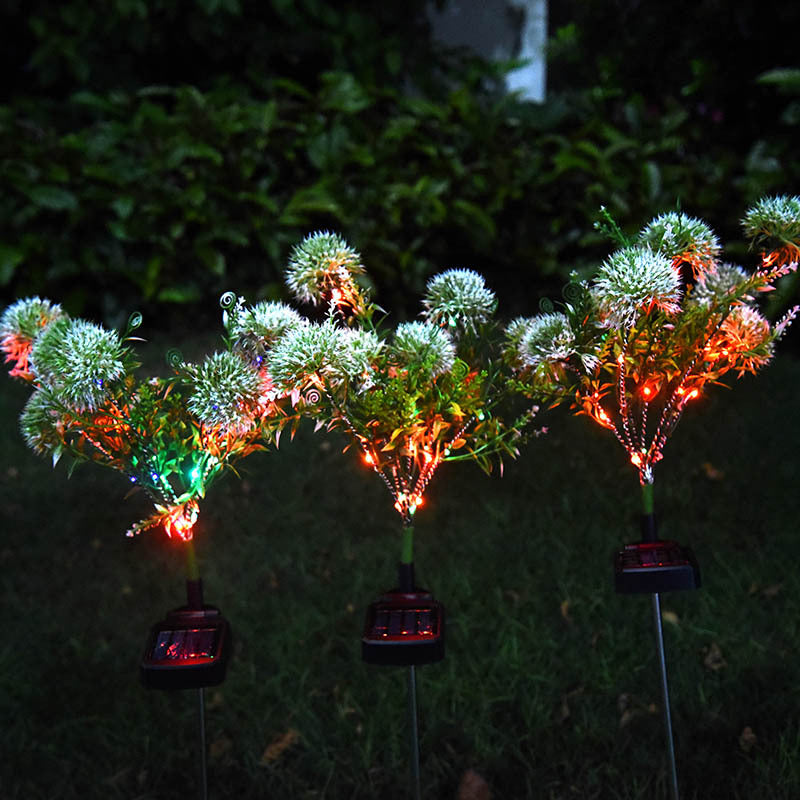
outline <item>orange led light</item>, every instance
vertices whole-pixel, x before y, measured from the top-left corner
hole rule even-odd
[[[373,466],[375,465],[375,461],[373,457],[370,453],[366,453],[365,455],[364,453],[363,459],[366,465]]]
[[[199,511],[199,507],[195,501],[190,501],[184,505],[174,506],[164,518],[164,527],[167,534],[170,538],[178,538],[184,541],[188,541],[192,539],[193,535],[193,527],[197,519]]]

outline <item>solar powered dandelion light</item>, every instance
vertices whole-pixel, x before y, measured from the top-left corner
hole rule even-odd
[[[215,353],[199,365],[185,363],[177,355],[171,360],[176,373],[170,378],[137,379],[133,374],[138,366],[131,351],[132,332],[141,324],[141,315],[132,315],[124,336],[83,319],[72,319],[58,306],[39,298],[28,298],[9,306],[0,319],[0,347],[11,366],[11,375],[30,384],[33,391],[21,414],[20,427],[27,442],[36,453],[52,456],[54,466],[65,455],[75,462],[92,461],[125,474],[134,488],[145,492],[154,503],[154,513],[130,527],[128,537],[161,526],[169,538],[180,542],[187,561],[187,604],[169,612],[150,632],[140,666],[142,682],[149,687],[163,689],[198,689],[201,748],[201,791],[206,793],[203,688],[223,682],[231,647],[230,626],[217,608],[204,603],[202,585],[194,549],[193,531],[206,490],[225,468],[252,452],[288,419],[260,371],[236,352]]]
[[[401,323],[390,333],[372,323],[377,308],[355,279],[363,271],[358,254],[333,234],[319,233],[307,237],[294,251],[286,280],[298,299],[328,309],[324,321],[296,326],[278,340],[267,359],[267,370],[278,388],[294,394],[304,409],[322,425],[345,432],[360,451],[362,462],[379,476],[387,488],[400,522],[401,539],[397,586],[381,595],[368,609],[362,639],[362,658],[369,663],[408,667],[408,693],[414,794],[420,797],[420,787],[415,668],[444,658],[445,610],[429,591],[416,585],[414,570],[414,518],[423,504],[426,490],[442,462],[470,458],[488,470],[492,453],[516,454],[514,439],[519,433],[493,413],[500,398],[500,370],[490,357],[496,298],[485,286],[481,276],[469,270],[451,270],[430,279],[421,320]]]
[[[662,459],[666,442],[687,406],[728,373],[755,373],[771,359],[774,346],[798,312],[795,307],[773,326],[758,312],[755,299],[779,278],[796,269],[800,228],[800,198],[776,198],[760,202],[745,215],[744,228],[751,237],[778,245],[762,255],[761,266],[753,274],[719,260],[720,244],[706,224],[678,212],[658,216],[633,239],[628,241],[608,217],[602,227],[616,237],[621,247],[606,260],[590,283],[576,281],[569,286],[563,310],[516,322],[509,332],[509,346],[524,386],[558,402],[571,399],[574,412],[585,415],[612,433],[625,450],[640,482],[642,504],[642,539],[616,552],[614,560],[615,589],[623,593],[649,593],[652,601],[660,670],[672,797],[678,793],[660,606],[661,592],[700,587],[700,573],[690,548],[659,538],[654,515],[654,466]]]

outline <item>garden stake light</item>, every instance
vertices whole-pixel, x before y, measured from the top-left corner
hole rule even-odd
[[[670,794],[677,800],[678,787],[660,605],[661,592],[700,587],[699,569],[690,549],[658,538],[653,513],[653,466],[662,459],[665,443],[687,406],[727,373],[754,373],[770,360],[775,344],[799,311],[795,307],[773,326],[755,309],[756,294],[770,290],[777,279],[795,270],[800,226],[800,197],[762,200],[744,216],[745,231],[759,242],[778,244],[762,256],[760,268],[753,274],[719,260],[720,244],[705,223],[678,213],[662,214],[631,240],[626,239],[609,217],[601,227],[616,237],[621,247],[603,264],[591,284],[575,281],[566,289],[563,314],[550,307],[536,318],[516,320],[508,329],[508,356],[519,372],[518,390],[557,403],[570,398],[574,410],[614,433],[637,471],[642,493],[642,540],[615,553],[615,589],[623,593],[649,593],[652,599],[667,748]]]
[[[430,279],[422,320],[402,323],[388,336],[372,322],[379,310],[356,280],[363,271],[358,254],[334,233],[314,233],[293,250],[286,281],[297,299],[327,309],[324,321],[295,324],[275,341],[266,357],[266,370],[277,389],[291,395],[301,411],[329,429],[342,429],[359,448],[364,464],[378,474],[390,493],[401,522],[401,550],[397,587],[381,595],[368,609],[362,639],[362,657],[367,663],[406,666],[413,794],[421,797],[415,668],[444,658],[444,608],[427,590],[417,587],[414,576],[413,519],[424,498],[424,493],[439,466],[446,460],[472,459],[488,471],[494,453],[516,454],[516,440],[532,415],[527,411],[510,426],[494,413],[501,396],[500,359],[492,360],[495,299],[478,274],[468,270],[451,270]],[[261,346],[257,336],[250,348],[257,352]],[[251,313],[238,306],[237,314]],[[233,348],[246,346],[242,339]]]
[[[202,688],[222,683],[231,649],[230,626],[216,607],[205,604],[194,550],[193,529],[199,514],[198,500],[222,470],[257,449],[289,420],[278,397],[263,381],[259,372],[237,353],[214,353],[202,365],[187,364],[174,352],[170,359],[176,376],[137,381],[133,374],[137,366],[128,347],[132,333],[141,323],[141,315],[132,315],[125,336],[80,319],[70,319],[58,305],[34,297],[9,305],[0,319],[0,347],[11,366],[11,375],[32,384],[33,392],[21,415],[21,429],[28,445],[38,453],[51,455],[54,466],[65,453],[75,463],[89,460],[125,473],[135,489],[143,490],[154,501],[155,513],[133,525],[126,534],[132,536],[159,525],[184,548],[187,562],[187,604],[168,613],[166,619],[152,628],[139,668],[144,686],[161,689],[197,689],[199,699],[201,796],[206,797],[204,700]]]

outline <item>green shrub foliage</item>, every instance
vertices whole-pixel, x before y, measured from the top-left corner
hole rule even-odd
[[[371,266],[376,298],[383,307],[397,310],[422,289],[433,269],[459,263],[489,274],[510,311],[602,257],[604,241],[591,225],[603,203],[627,231],[643,218],[676,208],[706,218],[729,219],[763,193],[795,192],[800,165],[791,141],[799,120],[793,105],[741,141],[717,115],[696,110],[704,88],[717,86],[700,69],[712,56],[701,49],[702,30],[691,30],[679,53],[697,46],[696,76],[678,70],[649,96],[620,65],[635,51],[627,36],[624,55],[606,52],[593,79],[579,59],[583,47],[602,47],[580,24],[592,22],[592,4],[552,31],[553,94],[543,106],[525,103],[496,91],[505,68],[440,50],[430,44],[422,2],[411,3],[401,19],[384,7],[344,3],[225,0],[197,0],[178,11],[175,3],[116,0],[102,9],[86,1],[6,3],[10,47],[5,53],[5,104],[0,107],[0,290],[9,297],[38,293],[59,295],[73,313],[112,314],[133,302],[146,310],[175,303],[194,306],[235,284],[254,298],[277,299],[283,292],[280,275],[292,245],[313,229],[343,229]],[[783,108],[785,81],[753,79],[745,107],[752,116],[761,97]],[[738,253],[735,227],[720,232]]]

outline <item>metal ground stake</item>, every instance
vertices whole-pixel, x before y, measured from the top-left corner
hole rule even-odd
[[[411,779],[413,800],[422,800],[419,743],[417,697],[415,666],[409,665],[407,675],[408,714],[409,730]]]
[[[206,743],[205,720],[204,688],[198,688],[198,713],[199,735],[199,796],[201,800],[207,800],[208,796],[207,776]]]
[[[643,513],[641,520],[642,526],[642,538],[640,542],[627,545],[615,554],[614,563],[615,591],[626,594],[650,594],[651,598],[660,675],[664,725],[666,738],[670,794],[671,800],[679,800],[678,784],[675,752],[660,600],[660,595],[665,592],[700,588],[701,582],[699,568],[690,548],[682,546],[671,540],[661,540],[656,534],[656,522],[653,511],[653,483],[644,483],[642,487]]]
[[[668,683],[662,622],[659,593],[652,593],[652,600],[653,614],[660,670],[664,726],[667,745],[670,794],[672,800],[679,800],[678,784],[676,762],[671,717],[669,688]]]

